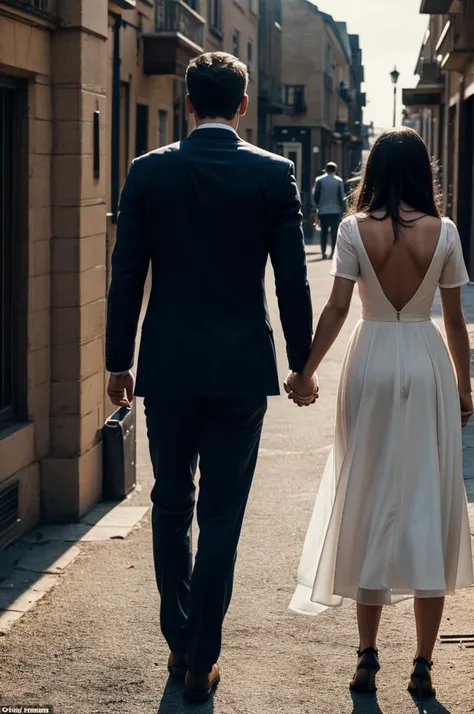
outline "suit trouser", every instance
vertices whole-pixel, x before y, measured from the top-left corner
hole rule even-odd
[[[334,253],[338,231],[341,220],[341,214],[327,214],[319,216],[321,227],[321,250],[323,257],[326,253],[329,231],[331,231],[331,237],[332,253]]]
[[[155,479],[152,496],[153,549],[157,584],[161,595],[161,630],[172,652],[188,655],[190,671],[197,674],[208,673],[220,655],[223,621],[232,596],[234,568],[243,519],[256,465],[263,422],[268,400],[260,396],[236,398],[149,398],[145,400],[148,434]],[[198,548],[193,569],[189,534],[195,505],[195,490],[194,477],[199,456],[200,475],[197,515],[199,530]]]

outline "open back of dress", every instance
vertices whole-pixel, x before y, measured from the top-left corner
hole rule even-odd
[[[395,239],[391,220],[379,221],[370,218],[359,220],[357,225],[362,243],[382,289],[387,299],[397,311],[401,311],[414,297],[422,285],[435,257],[443,228],[442,220],[427,216],[420,216],[419,219],[410,221],[409,225],[399,227],[399,236]]]
[[[456,381],[446,345],[430,315],[437,287],[454,288],[468,281],[458,233],[451,220],[438,221],[437,234],[416,249],[407,244],[411,233],[405,230],[398,245],[368,233],[353,216],[341,224],[332,274],[358,282],[363,314],[352,335],[341,373],[338,397],[334,447],[323,476],[303,552],[292,609],[312,613],[320,611],[322,607],[341,605],[345,598],[368,604],[388,604],[410,596],[436,597],[473,584],[473,571],[467,503],[463,480],[460,412]],[[369,230],[385,230],[386,225],[376,223]]]

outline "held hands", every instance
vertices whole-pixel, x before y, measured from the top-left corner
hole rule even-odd
[[[472,397],[472,393],[469,391],[461,391],[460,389],[459,393],[460,399],[461,417],[462,427],[466,426],[474,412],[473,402]]]
[[[125,406],[130,408],[133,400],[135,381],[134,375],[130,372],[129,374],[118,376],[110,374],[107,392],[111,401],[115,406],[120,407]]]
[[[300,407],[309,406],[315,403],[319,396],[319,388],[316,376],[308,377],[301,373],[290,372],[284,383],[285,392],[288,394],[288,398]]]

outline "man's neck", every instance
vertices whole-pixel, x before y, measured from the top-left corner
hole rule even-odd
[[[224,118],[206,118],[202,119],[196,119],[196,129],[203,125],[218,124],[227,126],[231,129],[237,131],[238,127],[238,121],[234,120],[228,120]]]

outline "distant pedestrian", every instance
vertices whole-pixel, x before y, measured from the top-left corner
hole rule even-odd
[[[329,162],[322,176],[317,177],[314,188],[314,198],[321,228],[321,246],[322,258],[324,261],[327,257],[326,253],[329,231],[331,232],[331,258],[333,257],[339,225],[343,214],[345,210],[345,197],[344,182],[337,174],[337,165],[333,162]]]

